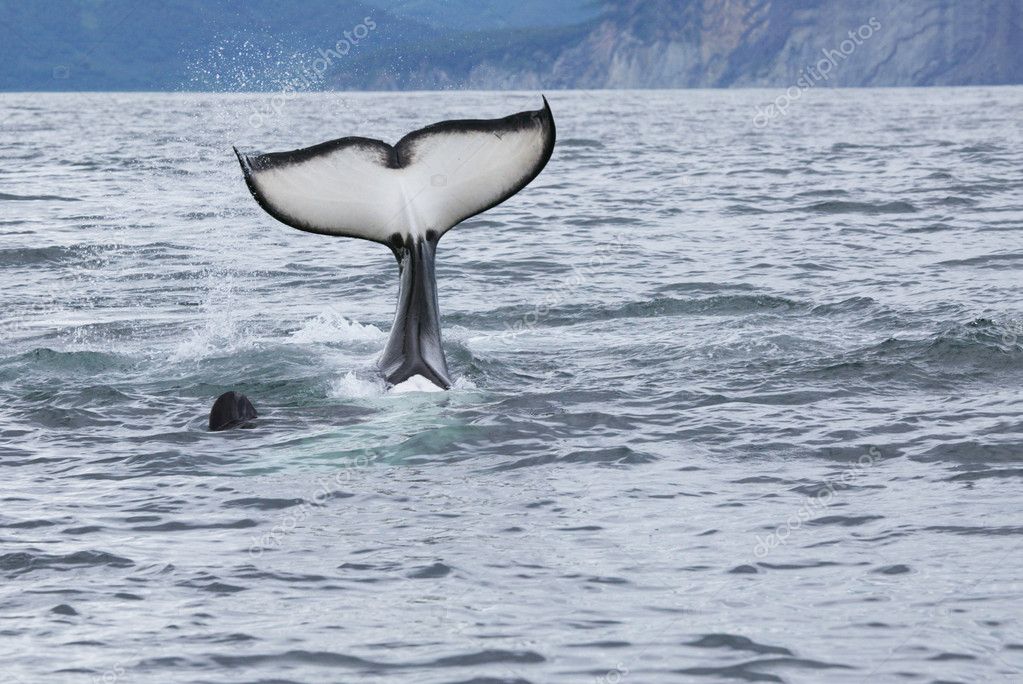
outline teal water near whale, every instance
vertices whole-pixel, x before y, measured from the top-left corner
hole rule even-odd
[[[249,195],[230,149],[289,150],[352,133],[390,140],[439,119],[498,116],[539,106],[538,93],[345,93],[300,95],[0,94],[0,473],[0,682],[860,682],[1017,681],[1023,668],[1020,495],[1023,490],[1023,119],[1023,88],[809,91],[767,126],[753,119],[778,91],[547,92],[558,126],[558,143],[547,169],[517,197],[453,229],[439,244],[437,274],[445,347],[455,388],[443,393],[388,394],[374,366],[394,313],[398,267],[381,245],[300,233],[265,216]],[[255,428],[210,434],[205,415],[217,394],[244,391],[261,412]]]

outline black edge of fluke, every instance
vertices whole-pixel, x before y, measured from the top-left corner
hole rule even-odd
[[[238,427],[251,427],[250,421],[258,417],[255,407],[245,395],[232,391],[228,391],[217,398],[209,414],[209,431],[221,431]]]
[[[441,237],[458,224],[498,205],[520,192],[544,170],[553,153],[558,133],[549,100],[541,93],[542,108],[522,111],[495,119],[454,119],[437,122],[407,133],[394,144],[358,136],[338,138],[297,150],[246,155],[232,146],[250,193],[264,211],[283,224],[311,233],[368,240],[388,246],[398,262],[400,278],[397,311],[379,366],[389,385],[397,385],[418,374],[442,389],[450,389],[451,383],[441,342],[440,317],[435,274],[436,249]],[[348,185],[345,174],[385,168],[395,171],[417,166],[431,170],[429,140],[441,148],[450,137],[456,147],[436,153],[447,174],[462,173],[453,180],[459,191],[437,189],[447,186],[447,176],[441,173],[444,183],[423,188],[407,198],[402,176],[377,174],[384,188],[379,194],[379,203],[393,202],[401,206],[384,206],[382,211],[360,213],[358,223],[347,221],[343,203],[371,204],[375,197],[355,194],[317,198],[311,193],[293,193],[304,181],[303,173],[318,173],[340,190]],[[480,140],[480,150],[488,146],[491,154],[507,154],[508,164],[498,168],[497,174],[484,175],[477,185],[469,169],[463,170],[473,153],[467,155],[458,145],[469,139]],[[434,203],[446,207],[427,212],[421,226],[400,224],[401,215],[415,212],[414,197],[434,188]],[[341,149],[355,156],[344,164],[315,164],[293,176],[291,167],[334,154]],[[275,198],[275,189],[285,188],[292,193],[290,200]],[[336,218],[329,218],[328,210],[336,213]]]

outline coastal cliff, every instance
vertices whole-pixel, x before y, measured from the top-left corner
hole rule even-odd
[[[337,84],[371,88],[613,88],[774,87],[791,85],[826,58],[832,63],[823,84],[835,86],[906,86],[1008,84],[1023,82],[1023,3],[1019,0],[869,0],[850,2],[842,0],[631,0],[605,4],[599,16],[581,25],[538,31],[478,33],[418,46],[403,46],[404,59],[397,63],[387,48],[362,58],[353,74],[338,74]]]

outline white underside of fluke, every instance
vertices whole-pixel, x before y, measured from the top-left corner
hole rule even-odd
[[[250,189],[263,208],[283,222],[303,230],[334,235],[356,237],[387,243],[396,234],[403,238],[426,237],[430,230],[438,237],[452,226],[510,197],[539,173],[549,157],[554,143],[554,122],[546,103],[544,109],[516,114],[504,119],[442,122],[409,134],[395,146],[364,138],[344,138],[294,152],[239,157]]]

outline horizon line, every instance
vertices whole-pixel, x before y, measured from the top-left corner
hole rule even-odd
[[[709,86],[689,87],[685,86],[653,87],[636,86],[624,87],[575,88],[553,87],[495,89],[491,88],[399,89],[358,89],[314,90],[302,91],[279,89],[254,90],[146,89],[55,89],[9,90],[0,88],[0,95],[60,94],[169,94],[238,95],[267,95],[287,92],[289,97],[298,96],[344,93],[349,94],[410,93],[450,93],[469,92],[492,93],[583,92],[659,92],[682,91],[719,91],[788,90],[792,85],[744,85],[740,86]],[[1017,83],[915,85],[890,85],[850,86],[830,84],[816,87],[809,90],[891,90],[997,88],[1023,87],[1023,82]]]

